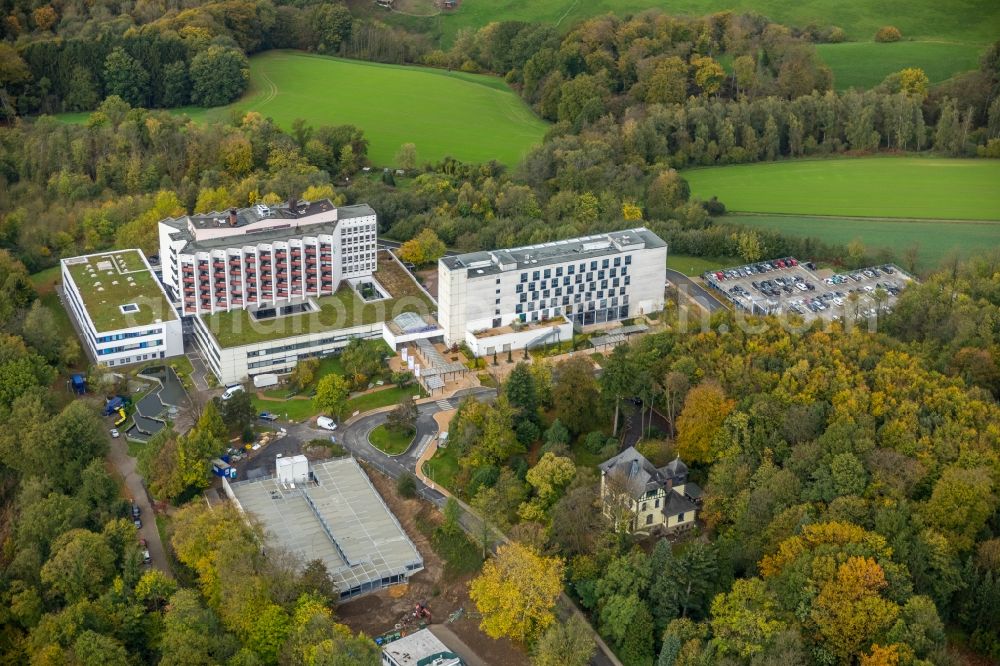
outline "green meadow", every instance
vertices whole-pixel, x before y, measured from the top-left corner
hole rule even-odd
[[[224,120],[253,110],[271,118],[286,130],[299,117],[314,125],[352,124],[362,128],[369,143],[369,157],[376,166],[393,165],[395,154],[403,143],[415,143],[419,161],[436,161],[447,156],[469,162],[495,160],[514,166],[534,146],[540,143],[547,126],[500,78],[411,66],[397,66],[284,51],[271,51],[252,57],[250,89],[240,100],[227,106],[208,109],[189,107],[172,110],[198,120]],[[64,114],[65,120],[76,121],[86,118],[86,114]]]
[[[916,243],[918,250],[918,270],[928,270],[939,266],[943,258],[953,252],[966,256],[972,252],[1000,245],[1000,221],[954,221],[904,220],[826,217],[795,215],[735,214],[722,218],[725,222],[778,231],[785,235],[816,238],[825,242],[845,245],[858,238],[872,254],[886,247],[900,260],[902,251]],[[715,267],[727,264],[716,263]]]
[[[878,158],[803,160],[696,169],[683,172],[694,196],[704,199],[717,195],[731,213],[724,220],[842,244],[860,238],[870,250],[889,248],[896,252],[917,243],[921,268],[932,268],[953,249],[963,253],[1000,244],[1000,161],[894,157]]]
[[[982,46],[958,43],[922,41],[904,41],[893,43],[879,43],[867,41],[817,45],[817,52],[834,73],[834,86],[838,91],[850,88],[869,88],[879,84],[887,75],[909,67],[918,67],[924,70],[932,84],[943,81],[958,72],[976,69]]]
[[[794,160],[778,162],[694,169],[683,172],[694,195],[705,200],[715,195],[733,212],[773,213],[862,217],[915,218],[949,220],[1000,220],[1000,161],[911,157],[878,157],[850,159]]]

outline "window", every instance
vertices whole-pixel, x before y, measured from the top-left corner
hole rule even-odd
[[[602,262],[602,268],[607,269],[609,266],[609,259],[604,259]]]
[[[647,509],[647,503],[645,502],[643,502],[641,506],[641,510],[644,511],[648,510]]]
[[[561,277],[563,273],[563,268],[561,267],[557,267],[555,272],[555,276],[557,277]]]
[[[625,259],[625,263],[626,265],[630,265],[632,263],[632,259],[631,255],[626,255]]]
[[[523,282],[527,282],[528,278],[528,276],[527,272],[523,272],[520,276],[520,282],[525,283]]]
[[[545,279],[549,279],[551,276],[551,269],[544,269],[544,277]]]
[[[523,293],[523,289],[524,285],[520,283],[516,285],[516,289],[515,290],[517,294]]]
[[[590,270],[592,271],[597,270],[598,261],[591,261],[590,266]]]
[[[653,515],[654,514],[648,514],[646,517],[646,525],[650,525],[652,523]]]
[[[661,507],[660,506],[660,500],[658,497],[655,501],[654,507],[657,508]]]
[[[617,267],[621,265],[621,257],[615,257],[614,260],[613,264],[616,268]]]
[[[680,523],[684,522],[685,516],[686,514],[684,513],[680,513],[677,518],[677,522]]]
[[[533,271],[532,276],[532,280],[538,280],[540,276],[540,275],[539,271]]]

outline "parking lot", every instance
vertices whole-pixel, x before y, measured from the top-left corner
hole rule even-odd
[[[856,321],[869,318],[891,309],[898,295],[912,278],[895,265],[887,264],[839,273],[829,270],[818,270],[810,263],[802,263],[793,258],[783,258],[706,272],[703,276],[705,283],[740,309],[755,314],[797,314],[807,321],[819,318],[830,320],[845,317]]]

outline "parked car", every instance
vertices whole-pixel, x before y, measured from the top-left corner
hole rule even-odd
[[[134,502],[131,505],[131,514],[134,519],[139,518],[141,511],[139,506]]]
[[[238,393],[245,391],[242,385],[236,384],[237,385],[228,386],[221,396],[222,400],[228,400]]]
[[[334,420],[326,416],[319,416],[317,419],[317,426],[320,428],[332,431],[337,429],[337,425]]]
[[[111,428],[110,431],[110,436],[113,438],[118,438],[120,437],[120,433],[118,429],[116,428]]]
[[[278,416],[269,412],[265,411],[260,413],[258,417],[259,419],[271,422],[278,420]]]
[[[136,529],[141,529],[142,527],[142,522],[140,518],[135,516],[133,522]]]

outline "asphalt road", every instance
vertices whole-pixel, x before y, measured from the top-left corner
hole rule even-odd
[[[145,538],[152,561],[150,565],[162,571],[168,576],[173,577],[155,521],[155,517],[145,485],[141,476],[136,469],[136,459],[129,457],[127,451],[127,445],[124,437],[110,438],[110,445],[108,458],[113,464],[124,481],[128,493],[131,499],[140,507],[142,526],[138,531],[137,538]]]
[[[725,306],[718,300],[707,290],[684,274],[672,269],[666,269],[667,280],[674,285],[690,299],[711,313],[725,309]]]

